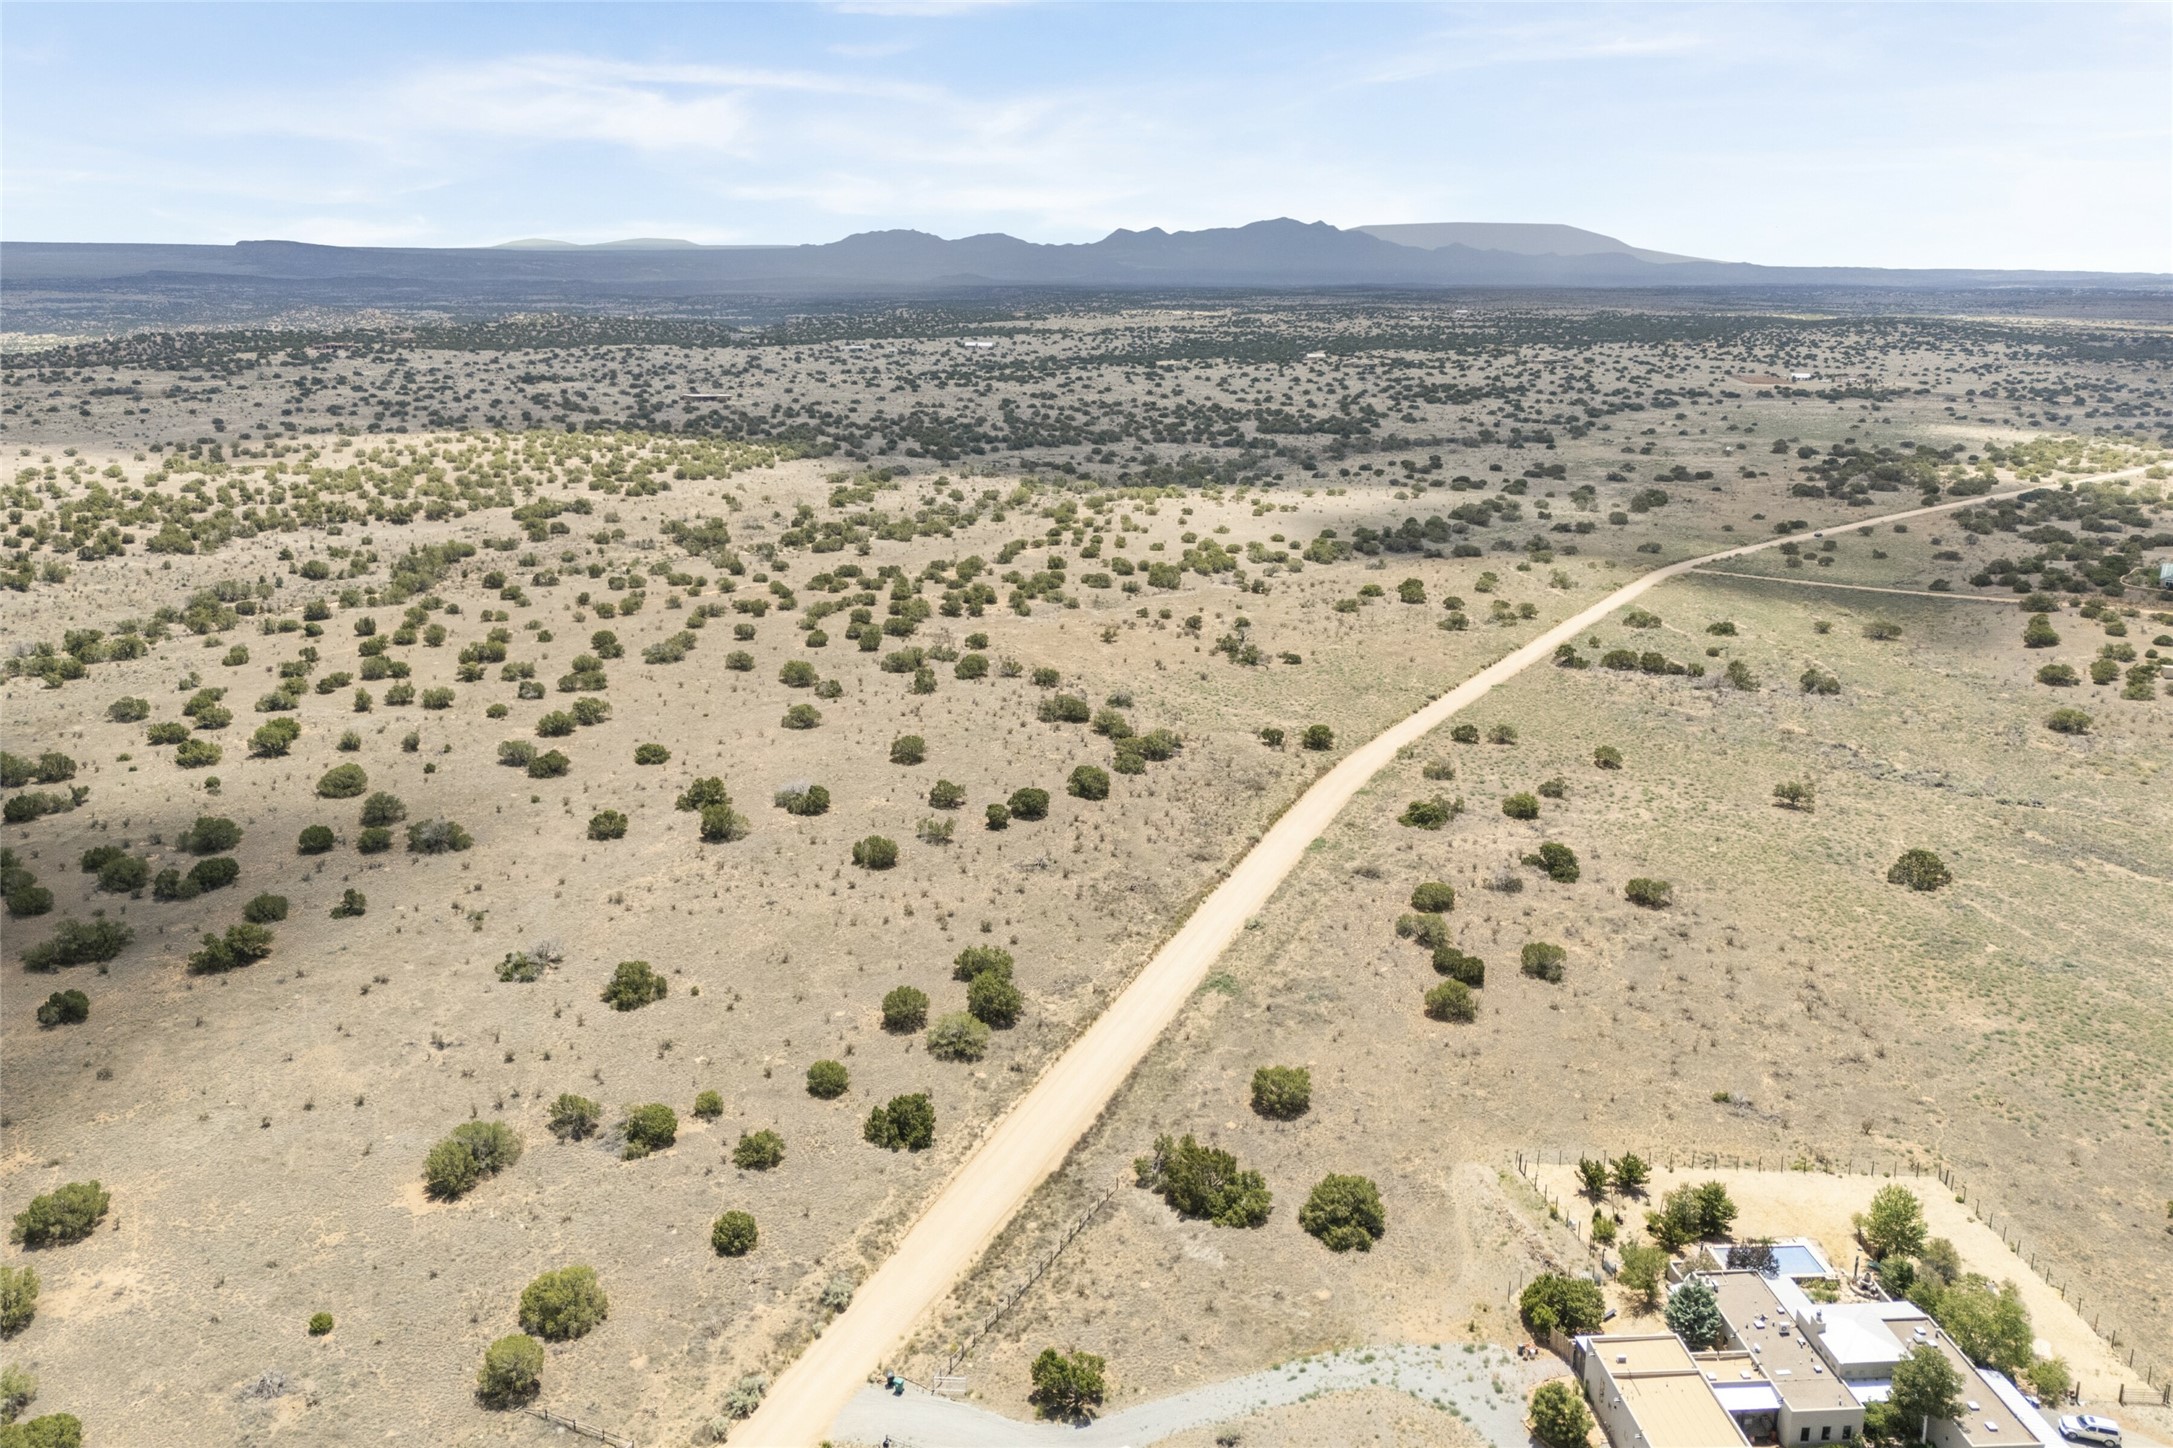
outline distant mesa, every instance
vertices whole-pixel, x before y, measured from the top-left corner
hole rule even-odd
[[[560,251],[604,250],[701,250],[700,244],[679,238],[630,238],[598,243],[584,244],[549,238],[525,238],[497,244],[491,250],[537,250]]]
[[[1547,223],[1502,223],[1470,222],[1369,225],[1353,229],[1399,245],[1429,250],[1455,246],[1527,256],[1577,257],[1623,255],[1654,264],[1677,264],[1709,260],[1632,246],[1615,238],[1573,226]]]
[[[641,237],[586,244],[535,236],[480,248],[351,248],[262,240],[232,246],[0,242],[0,290],[129,288],[177,296],[207,283],[245,286],[286,306],[327,300],[355,306],[497,302],[508,306],[605,305],[613,298],[651,304],[746,295],[869,295],[1020,286],[1111,289],[1388,287],[1397,288],[1753,288],[1796,287],[1980,289],[2037,286],[2164,290],[2173,278],[2160,274],[1781,266],[1709,260],[1637,247],[1605,234],[1561,224],[1471,222],[1376,225],[1350,229],[1285,217],[1192,231],[1118,229],[1091,243],[1040,244],[997,233],[948,238],[902,227],[862,232],[826,243],[789,245],[701,244],[677,238]]]

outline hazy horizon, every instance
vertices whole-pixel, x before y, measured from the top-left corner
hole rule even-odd
[[[2173,271],[2173,10],[2163,6],[1158,6],[872,3],[823,6],[6,6],[3,229],[7,240],[225,243],[267,237],[352,245],[485,246],[533,236],[581,242],[664,236],[711,244],[824,242],[858,231],[908,227],[950,237],[1000,231],[1035,242],[1092,242],[1116,228],[1190,230],[1286,216],[1340,225],[1474,221],[1566,223],[1659,251],[1769,264]]]

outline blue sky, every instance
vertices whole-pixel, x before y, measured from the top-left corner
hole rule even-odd
[[[1959,265],[2173,271],[2173,5],[1698,5],[1022,4],[871,0],[827,5],[6,4],[0,7],[0,234],[10,239],[228,242],[269,236],[354,244],[472,245],[536,235],[588,241],[647,234],[714,242],[815,241],[882,226],[1088,241],[1117,226],[1193,228],[1285,215],[1340,224],[1441,220],[1566,221],[1667,251],[1780,264]]]

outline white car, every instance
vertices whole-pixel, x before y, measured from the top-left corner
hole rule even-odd
[[[2097,1415],[2084,1414],[2062,1416],[2057,1424],[2063,1437],[2073,1441],[2101,1445],[2105,1448],[2121,1448],[2122,1441],[2121,1430],[2115,1421]]]

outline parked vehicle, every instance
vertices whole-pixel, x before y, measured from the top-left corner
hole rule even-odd
[[[2063,1415],[2057,1424],[2063,1437],[2073,1441],[2099,1445],[2103,1448],[2121,1448],[2122,1436],[2118,1424],[2107,1418],[2093,1414]]]

